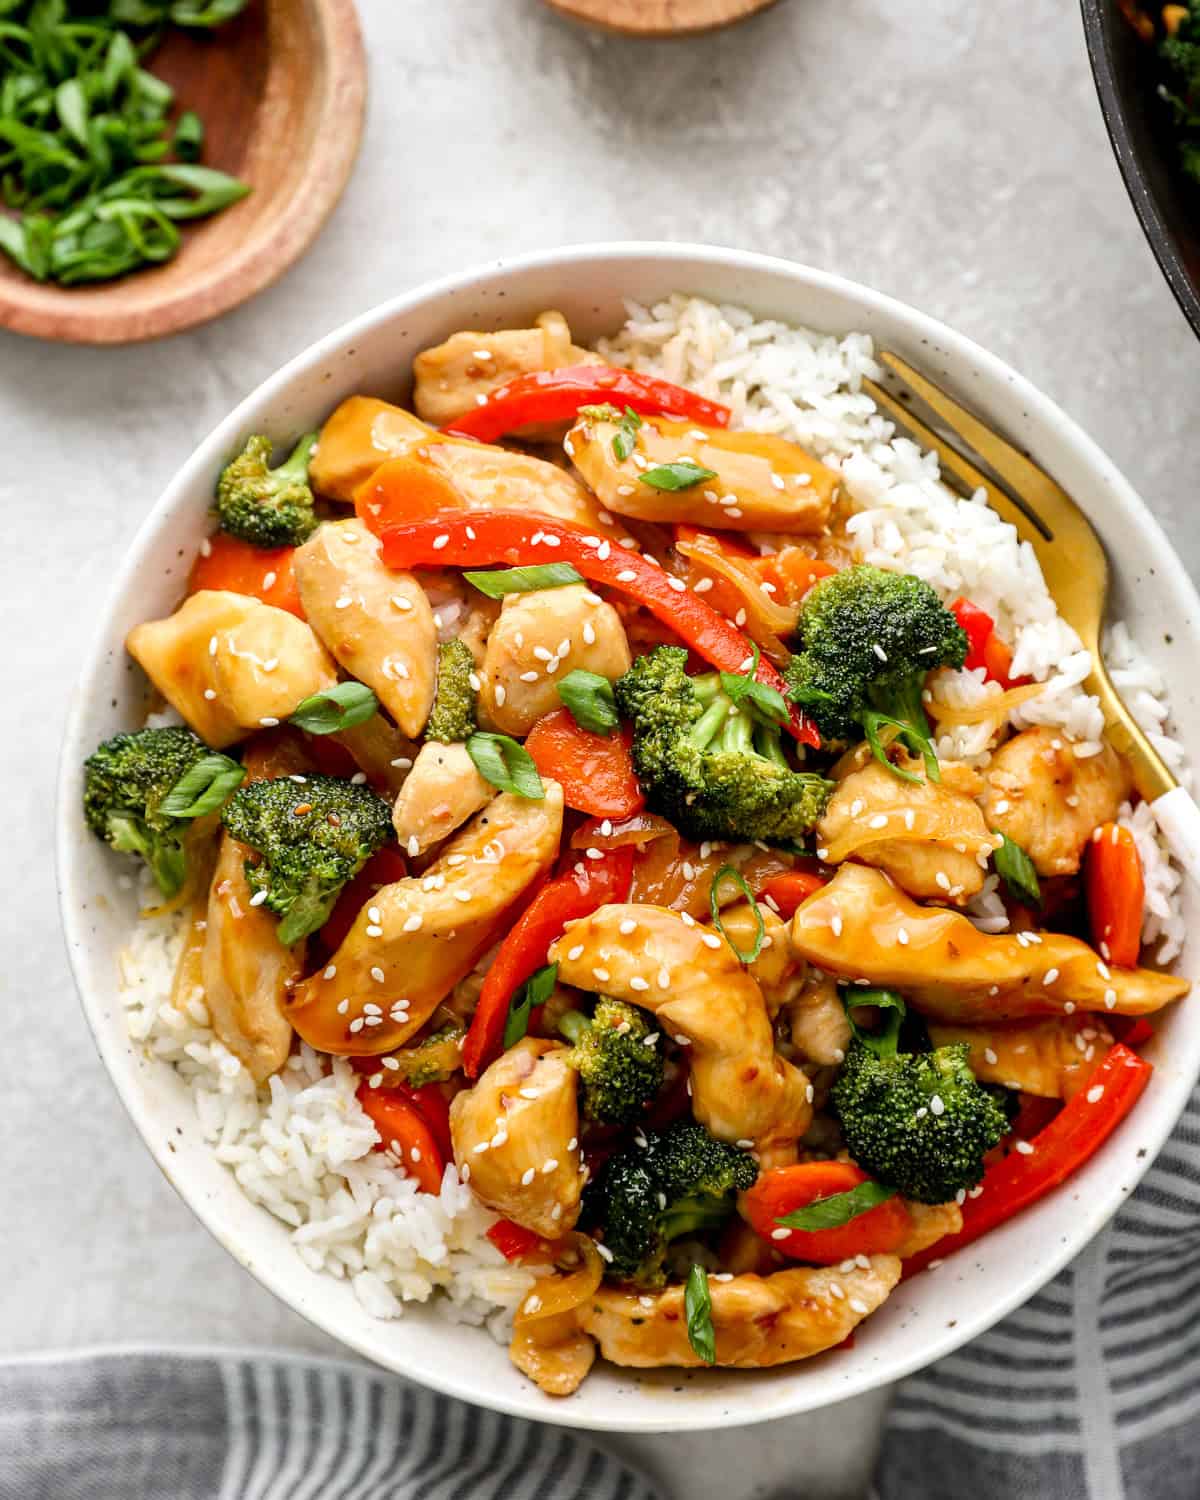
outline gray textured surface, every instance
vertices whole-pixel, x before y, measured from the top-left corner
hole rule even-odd
[[[0,1350],[26,1350],[120,1340],[239,1341],[321,1349],[327,1342],[262,1291],[211,1242],[151,1166],[103,1075],[70,988],[58,932],[52,873],[53,776],[62,716],[94,608],[143,513],[191,446],[241,395],[312,338],[400,288],[489,256],[591,238],[699,239],[766,250],[840,271],[904,298],[969,333],[1030,376],[1099,438],[1161,518],[1194,573],[1200,569],[1200,532],[1189,510],[1200,446],[1189,426],[1200,355],[1139,234],[1102,131],[1074,6],[1051,0],[1004,8],[981,0],[789,0],[736,32],[674,44],[640,44],[583,33],[543,12],[537,0],[360,0],[371,53],[372,103],[361,163],[334,221],[305,261],[258,301],[205,329],[153,346],[107,351],[54,347],[0,335],[0,496],[11,524],[0,565],[0,600],[9,664],[3,749],[8,862],[2,908],[8,1057],[0,1103],[0,1200],[9,1206],[0,1251]],[[855,1495],[870,1461],[881,1402],[870,1400],[740,1436],[645,1439],[625,1445],[675,1496]]]

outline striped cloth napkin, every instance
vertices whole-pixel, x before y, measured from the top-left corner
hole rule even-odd
[[[1200,1500],[1200,1109],[1198,1089],[1165,1149],[1117,1217],[1073,1264],[1017,1312],[966,1347],[901,1384],[889,1415],[876,1481],[879,1500],[1021,1500]]]

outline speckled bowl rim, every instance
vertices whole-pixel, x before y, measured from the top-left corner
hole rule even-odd
[[[605,309],[611,327],[614,296],[661,296],[670,287],[748,304],[764,315],[839,331],[874,330],[1022,442],[1089,506],[1110,548],[1120,614],[1138,620],[1138,632],[1160,667],[1180,666],[1174,716],[1184,734],[1200,733],[1200,701],[1188,690],[1185,666],[1200,654],[1200,601],[1177,555],[1134,491],[1093,441],[1033,385],[972,341],[892,298],[821,270],[739,250],[683,243],[582,244],[493,262],[406,291],[328,334],[267,379],[212,431],[176,474],[134,539],[98,625],[67,720],[58,787],[57,856],[60,903],[72,969],[98,1048],[129,1114],[160,1168],[218,1241],[266,1287],[324,1331],[367,1358],[452,1396],[538,1421],[612,1431],[686,1431],[747,1424],[808,1411],[879,1388],[957,1349],[1028,1299],[1082,1249],[1119,1207],[1169,1135],[1200,1072],[1200,1033],[1177,1006],[1151,1049],[1157,1072],[1138,1109],[1071,1183],[980,1243],[901,1287],[860,1333],[854,1347],[771,1372],[630,1372],[599,1365],[575,1397],[552,1401],[515,1373],[483,1333],[444,1323],[420,1307],[396,1323],[363,1320],[345,1283],[309,1271],[291,1250],[258,1257],[259,1242],[286,1246],[284,1227],[237,1195],[215,1206],[212,1174],[194,1151],[188,1169],[147,1101],[151,1088],[130,1043],[115,995],[114,948],[95,942],[99,846],[89,839],[78,813],[78,768],[108,710],[99,701],[120,649],[120,619],[136,599],[143,556],[171,520],[196,530],[194,511],[224,456],[270,411],[287,410],[289,392],[310,388],[376,337],[405,338],[404,320],[438,314],[445,331],[486,303],[488,326],[502,326],[539,305],[565,305],[576,324]],[[1189,948],[1180,967],[1194,976],[1198,966]]]

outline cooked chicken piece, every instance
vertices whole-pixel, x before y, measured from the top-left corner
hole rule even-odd
[[[653,1012],[669,1036],[687,1039],[694,1115],[714,1136],[727,1141],[751,1140],[760,1150],[801,1137],[811,1120],[811,1086],[804,1075],[775,1053],[772,1027],[761,989],[723,939],[680,914],[664,908],[632,904],[610,904],[569,926],[549,950],[549,961],[558,963],[560,982],[615,997]]]
[[[421,419],[441,428],[478,406],[478,398],[520,375],[578,365],[603,363],[599,356],[572,343],[568,324],[561,313],[548,311],[539,315],[533,328],[504,330],[495,332],[460,331],[441,344],[421,352],[413,359],[414,389],[413,404]],[[532,440],[542,435],[543,425],[518,430],[518,435]]]
[[[820,534],[828,519],[839,481],[838,475],[794,443],[774,435],[703,427],[660,417],[645,417],[636,434],[638,444],[624,461],[617,458],[613,446],[618,424],[585,417],[571,431],[563,444],[585,480],[609,511],[644,521],[792,533]],[[688,459],[716,476],[675,490],[654,487],[643,478],[647,470]]]
[[[401,847],[413,858],[452,833],[494,798],[497,791],[477,770],[464,744],[429,741],[423,745],[394,804],[392,819]]]
[[[758,905],[758,911],[763,923],[763,938],[760,953],[745,967],[762,991],[769,1015],[772,1019],[786,1000],[790,999],[794,991],[793,981],[800,966],[792,950],[788,926],[777,914],[764,905]],[[721,920],[726,938],[742,953],[753,952],[758,930],[749,902],[740,902],[721,911]]]
[[[833,794],[816,829],[823,859],[834,865],[851,858],[883,869],[911,896],[962,905],[982,889],[989,856],[1002,840],[991,833],[973,796],[979,779],[969,770],[970,791],[956,788],[955,767],[944,767],[942,781],[907,782],[872,757],[863,767],[844,777]]]
[[[1099,754],[1079,758],[1061,731],[1036,727],[1017,734],[997,751],[985,775],[985,787],[981,800],[988,825],[1020,845],[1030,855],[1040,876],[1067,875],[1078,871],[1086,842],[1096,827],[1114,818],[1132,790],[1131,774],[1120,756],[1106,743]]]
[[[436,631],[427,595],[411,574],[389,570],[381,561],[379,540],[357,518],[322,525],[294,554],[294,570],[304,613],[322,641],[346,672],[371,688],[405,735],[415,737],[423,729],[433,702],[437,661]]]
[[[401,732],[383,715],[378,713],[361,723],[327,736],[328,741],[340,744],[348,753],[355,764],[384,795],[397,796],[406,779],[418,753],[418,746]]]
[[[341,1054],[375,1055],[394,1049],[420,1030],[438,1004],[504,930],[511,905],[550,864],[557,853],[562,826],[563,794],[557,782],[544,781],[545,795],[540,801],[503,793],[474,818],[421,877],[408,877],[381,889],[361,911],[328,966],[297,987],[289,1001],[288,1015],[299,1034],[319,1050]]]
[[[601,505],[580,483],[556,465],[516,451],[442,435],[407,411],[372,398],[355,396],[342,403],[325,423],[310,469],[310,478],[320,492],[340,501],[353,502],[357,490],[388,458],[406,456],[421,461],[451,484],[465,510],[491,512],[500,510],[545,515],[587,528],[590,533],[619,536],[612,522],[601,520]]]
[[[809,970],[801,991],[790,1003],[787,1011],[792,1042],[802,1059],[823,1066],[836,1066],[842,1062],[851,1037],[851,1028],[839,995],[836,980],[820,971]]]
[[[844,1272],[836,1268],[794,1267],[765,1276],[744,1275],[727,1282],[709,1280],[718,1367],[765,1368],[806,1358],[840,1344],[864,1318],[879,1307],[900,1278],[900,1260],[892,1255],[869,1256],[869,1267]],[[580,1327],[598,1341],[602,1356],[619,1365],[633,1367],[700,1366],[703,1362],[688,1342],[683,1285],[673,1285],[648,1297],[602,1285],[581,1309]]]
[[[901,1260],[914,1256],[948,1235],[957,1233],[962,1227],[963,1217],[961,1207],[955,1202],[932,1205],[906,1199],[904,1203],[910,1215],[911,1225],[907,1235],[895,1252]]]
[[[285,721],[302,700],[337,683],[336,666],[309,625],[288,612],[243,595],[222,591],[201,591],[189,597],[171,617],[134,626],[126,638],[126,648],[161,693],[204,741],[218,749],[245,737],[248,732]]]
[[[792,923],[792,946],[808,961],[833,974],[899,990],[932,1020],[969,1024],[1068,1013],[1068,1008],[1133,1015],[1151,1013],[1186,993],[1191,985],[1183,978],[1150,970],[1109,968],[1094,951],[1078,939],[1054,932],[989,935],[978,931],[965,916],[950,910],[917,906],[878,871],[846,863],[832,881],[799,906]]]
[[[933,1023],[928,1030],[934,1046],[963,1041],[970,1047],[970,1067],[981,1082],[1001,1084],[1040,1097],[1066,1100],[1072,1097],[1092,1073],[1099,1055],[1111,1045],[1114,1038],[1097,1015],[1079,1014],[1034,1021],[1020,1021],[988,1026],[968,1026]]]
[[[474,1086],[455,1096],[449,1114],[455,1161],[477,1197],[490,1209],[547,1238],[556,1239],[576,1224],[584,1179],[578,1140],[577,1074],[566,1060],[569,1049],[551,1041],[526,1037],[489,1066]]]
[[[289,1055],[292,1028],[284,1009],[287,992],[302,972],[304,943],[286,949],[277,938],[277,918],[261,906],[253,906],[243,868],[249,851],[224,833],[208,899],[206,937],[201,966],[205,998],[218,1039],[244,1064],[256,1083],[261,1083],[281,1067]]]
[[[489,637],[482,670],[479,709],[482,722],[509,735],[524,736],[539,718],[562,706],[556,684],[571,670],[584,669],[614,680],[630,668],[631,652],[617,611],[584,585],[573,585],[507,596]]]

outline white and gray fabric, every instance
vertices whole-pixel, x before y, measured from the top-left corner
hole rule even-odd
[[[900,1386],[890,1412],[877,1477],[879,1500],[1058,1500],[1199,1500],[1200,1485],[1200,1091],[1196,1093],[1166,1148],[1115,1220],[1067,1270],[995,1329]]]
[[[571,1433],[466,1406],[402,1380],[349,1362],[263,1355],[148,1352],[114,1352],[0,1363],[0,1500],[655,1500],[645,1482],[620,1462]]]

